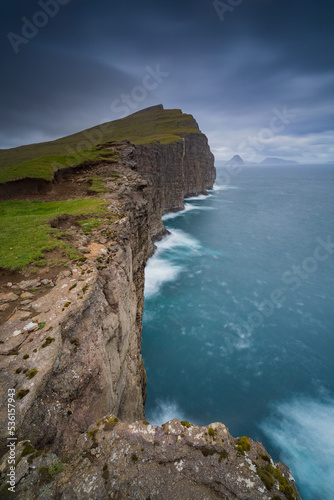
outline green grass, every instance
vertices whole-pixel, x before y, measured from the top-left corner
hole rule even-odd
[[[91,218],[89,219],[78,221],[78,224],[82,227],[84,234],[90,234],[92,230],[92,229],[97,227],[102,223],[104,219],[100,218]]]
[[[128,140],[135,144],[149,144],[159,141],[164,145],[179,140],[188,133],[200,133],[197,123],[193,117],[176,109],[165,111],[161,105],[142,110],[122,119],[109,122],[63,138],[52,141],[24,146],[0,151],[0,167],[14,166],[0,176],[0,182],[7,180],[14,167],[18,169],[9,178],[14,179],[23,175],[28,176],[27,171],[22,171],[18,164],[38,158],[38,163],[33,165],[33,171],[40,171],[43,178],[51,179],[53,174],[52,165],[55,161],[61,164],[71,162],[75,165],[77,153],[84,156],[82,152],[91,150],[96,145],[111,141]],[[44,173],[44,167],[49,174]]]
[[[78,165],[89,160],[95,160],[101,158],[101,152],[105,153],[106,151],[93,148],[91,150],[87,150],[71,155],[59,155],[43,156],[12,165],[0,168],[0,183],[23,178],[42,178],[46,180],[52,180],[56,171],[61,169]]]
[[[9,201],[0,203],[0,267],[13,270],[20,269],[32,263],[37,264],[41,262],[47,263],[43,252],[49,251],[60,247],[72,258],[80,256],[74,248],[57,238],[58,230],[50,228],[50,221],[62,214],[67,214],[75,216],[81,216],[89,224],[88,216],[101,215],[106,212],[106,203],[98,199],[79,199],[75,200],[52,202],[30,201]],[[96,219],[93,219],[93,227]]]
[[[104,181],[106,175],[102,175],[98,176],[92,177],[88,180],[92,183],[88,191],[94,193],[104,193],[108,191],[108,188],[105,186]]]
[[[104,182],[106,179],[114,181],[120,177],[116,172],[111,172],[111,173],[95,176],[88,179],[91,184],[90,188],[88,190],[89,192],[94,193],[104,193],[108,191],[108,189],[105,184]],[[1,173],[1,168],[0,171]]]

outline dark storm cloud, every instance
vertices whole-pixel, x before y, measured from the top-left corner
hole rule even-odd
[[[58,12],[26,43],[20,43],[16,55],[7,36],[9,32],[22,36],[23,16],[32,22],[42,8],[40,2],[13,1],[6,4],[1,21],[2,59],[3,75],[2,79],[0,148],[58,137],[160,102],[167,107],[177,107],[194,115],[209,139],[217,157],[225,158],[236,152],[241,143],[268,127],[274,109],[290,108],[296,118],[266,144],[259,156],[279,152],[287,157],[300,159],[307,149],[310,160],[331,159],[334,122],[334,50],[332,21],[334,10],[332,4],[326,0],[319,5],[315,0],[289,2],[285,0],[254,0],[234,1],[221,20],[224,1],[216,3],[204,0],[190,1],[168,1],[118,2],[112,1],[64,0],[54,7]],[[158,69],[165,75],[158,84],[125,104],[124,97],[143,84],[148,67]]]

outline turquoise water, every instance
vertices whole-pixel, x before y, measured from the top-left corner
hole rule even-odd
[[[276,461],[281,460],[289,465],[305,500],[329,500],[334,498],[334,296],[333,292],[334,274],[334,167],[301,166],[297,167],[247,167],[227,185],[225,169],[218,169],[216,186],[209,196],[186,200],[186,208],[182,213],[165,215],[165,224],[171,234],[158,244],[157,252],[147,265],[142,350],[148,377],[146,416],[151,423],[159,424],[176,417],[201,425],[221,420],[235,437],[245,435],[262,442]]]

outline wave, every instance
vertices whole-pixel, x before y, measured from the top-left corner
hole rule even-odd
[[[219,185],[215,184],[212,190],[208,190],[209,192],[216,191],[220,191],[232,189],[241,189],[237,186],[233,186],[228,184]]]
[[[185,203],[184,208],[183,210],[176,212],[171,212],[167,213],[162,216],[162,220],[165,221],[184,215],[190,211],[195,210],[213,210],[213,207],[209,207],[198,205],[187,203]],[[189,202],[192,199],[188,199]],[[196,200],[198,199],[197,197]]]
[[[201,248],[200,243],[194,238],[180,230],[175,229],[161,241],[156,243],[157,248],[154,256],[149,259],[145,271],[145,297],[148,298],[158,293],[163,285],[168,282],[174,281],[185,267],[182,262],[183,258],[199,252]]]
[[[181,271],[182,267],[174,264],[166,259],[156,257],[149,260],[145,270],[145,289],[144,294],[146,298],[150,297],[158,293],[161,288],[163,284],[175,280]]]
[[[152,414],[147,416],[151,424],[160,426],[168,421],[176,418],[180,420],[185,420],[184,414],[176,402],[170,401],[163,401],[161,400],[157,402],[156,408],[152,412]]]
[[[210,194],[207,195],[201,194],[200,195],[191,197],[185,198],[185,201],[198,201],[205,200],[213,196]]]
[[[299,398],[291,401],[282,403],[272,408],[272,416],[261,423],[260,427],[272,443],[281,450],[281,460],[289,465],[297,481],[304,500],[321,500],[333,498],[334,482],[334,400],[321,401],[313,399]]]

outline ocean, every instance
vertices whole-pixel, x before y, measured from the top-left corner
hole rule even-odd
[[[146,270],[145,301],[142,351],[148,378],[147,388],[146,419],[154,424],[161,424],[174,417],[200,425],[222,421],[234,437],[246,435],[262,442],[275,461],[281,460],[290,467],[304,500],[330,500],[334,498],[334,316],[334,166],[300,166],[290,167],[247,167],[230,177],[224,168],[217,168],[217,181],[210,195],[187,199],[183,212],[167,214],[163,218],[170,235],[157,244],[157,251],[149,261]]]

